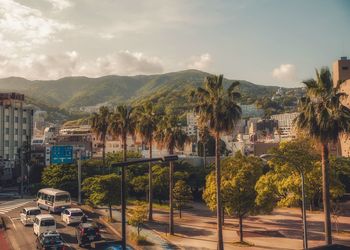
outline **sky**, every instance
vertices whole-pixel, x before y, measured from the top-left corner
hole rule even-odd
[[[196,69],[216,74],[224,74],[228,79],[246,80],[259,84],[289,87],[301,86],[301,81],[314,76],[315,68],[329,66],[341,56],[350,56],[350,0],[295,0],[291,1],[271,0],[107,0],[0,0],[0,77],[20,76],[29,79],[56,79],[68,76],[81,76],[96,77],[113,74],[123,75],[156,74],[189,69]]]

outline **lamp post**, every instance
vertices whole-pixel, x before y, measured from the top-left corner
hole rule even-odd
[[[304,172],[300,167],[296,166],[293,165],[293,166],[299,173],[300,174],[302,183],[301,182],[302,196],[302,210],[303,230],[303,243],[304,249],[308,249],[308,243],[307,226],[306,211],[305,192],[305,183]],[[260,155],[260,157],[262,160],[267,161],[268,159],[275,158],[279,158],[287,161],[287,158],[283,156],[271,154],[264,154]]]
[[[165,156],[156,158],[140,159],[136,159],[128,161],[120,162],[111,164],[111,167],[122,167],[121,190],[121,206],[122,212],[121,210],[122,219],[121,217],[122,227],[122,241],[121,239],[122,249],[125,250],[126,248],[126,201],[125,196],[126,192],[125,181],[125,176],[124,167],[131,165],[143,163],[155,162],[159,161],[164,162],[174,161],[178,160],[178,156],[176,155],[167,155],[169,156]]]

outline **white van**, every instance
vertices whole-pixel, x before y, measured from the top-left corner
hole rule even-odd
[[[23,208],[20,214],[20,218],[21,222],[25,225],[32,225],[36,216],[41,214],[41,212],[40,208],[36,207],[27,207]]]
[[[40,214],[42,215],[37,215],[34,219],[33,227],[34,233],[34,234],[38,236],[43,233],[45,232],[56,231],[56,224],[55,220],[53,216],[48,214]]]
[[[40,189],[37,194],[37,204],[40,208],[48,210],[50,213],[53,212],[61,212],[66,208],[70,207],[71,205],[71,198],[69,192],[68,192],[61,190],[50,188],[43,188],[45,189]]]

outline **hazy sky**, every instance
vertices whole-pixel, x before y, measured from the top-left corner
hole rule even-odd
[[[66,76],[83,75],[94,77],[110,74],[128,75],[161,73],[193,68],[218,74],[222,73],[230,79],[243,79],[260,84],[276,84],[284,86],[296,86],[300,80],[314,76],[314,68],[322,66],[330,66],[334,60],[344,55],[350,56],[350,0],[344,0],[218,0],[28,0],[0,0],[0,77],[21,76],[31,79],[55,79]]]

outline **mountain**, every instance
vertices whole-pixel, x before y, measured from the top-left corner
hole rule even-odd
[[[0,91],[15,91],[23,93],[33,100],[42,103],[62,109],[71,110],[86,106],[94,106],[100,104],[138,103],[148,99],[155,99],[160,100],[159,105],[167,105],[172,102],[175,105],[186,105],[187,99],[187,94],[190,90],[203,84],[204,78],[211,74],[196,70],[185,70],[183,71],[154,75],[146,75],[128,76],[110,75],[97,78],[79,77],[67,77],[56,80],[37,80],[31,81],[23,78],[15,77],[0,79]],[[243,102],[251,102],[257,98],[266,96],[270,96],[280,87],[257,85],[253,83],[242,80],[240,80],[240,90],[243,96]],[[224,83],[227,87],[233,80],[225,79]]]

